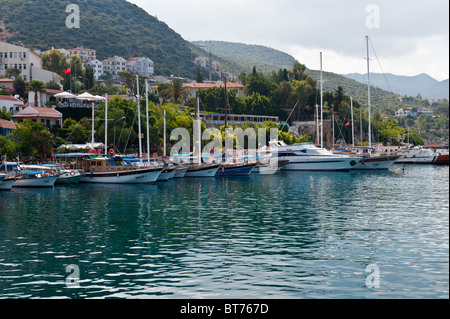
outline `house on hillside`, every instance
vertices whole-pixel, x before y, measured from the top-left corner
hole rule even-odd
[[[127,62],[127,71],[131,73],[138,74],[142,76],[146,76],[149,77],[153,76],[154,72],[154,63],[151,59],[144,57],[136,57],[129,59]]]
[[[17,124],[11,121],[3,120],[5,119],[0,119],[0,135],[5,136],[6,136],[9,134],[13,133],[13,132],[16,128]]]
[[[63,121],[63,117],[61,113],[52,108],[40,107],[28,106],[17,114],[12,117],[14,122],[19,123],[26,119],[30,119],[37,123],[42,123],[48,128],[62,128]]]
[[[0,95],[0,109],[4,111],[5,112],[9,112],[13,115],[14,115],[20,112],[24,107],[24,102],[18,98],[17,97],[7,96]]]
[[[0,41],[0,77],[4,76],[7,69],[12,68],[20,69],[23,80],[27,82],[34,80],[39,80],[46,83],[53,80],[58,82],[64,80],[58,74],[48,71],[42,69],[42,61],[41,57],[30,49]]]

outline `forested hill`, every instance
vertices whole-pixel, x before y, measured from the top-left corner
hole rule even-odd
[[[20,44],[33,49],[47,50],[53,48],[73,48],[79,46],[96,49],[98,58],[103,59],[116,55],[128,58],[135,56],[147,56],[155,62],[155,74],[189,76],[197,70],[191,62],[192,54],[192,45],[165,24],[139,7],[124,0],[41,0],[37,1],[23,0],[0,0],[0,40],[6,37],[7,42]],[[67,29],[66,20],[70,13],[66,13],[66,7],[70,4],[77,4],[80,9],[80,28]]]
[[[268,75],[274,71],[278,71],[280,68],[285,69],[290,69],[295,61],[295,58],[286,53],[265,46],[257,45],[253,45],[221,41],[193,41],[192,43],[203,48],[204,51],[211,52],[211,54],[217,56],[234,64],[233,68],[238,68],[238,70],[228,70],[234,73],[238,73],[243,72],[248,74],[252,71],[253,67],[257,67],[258,71]]]

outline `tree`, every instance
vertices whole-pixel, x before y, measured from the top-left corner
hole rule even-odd
[[[55,81],[54,80],[47,82],[45,85],[47,89],[59,90],[61,89],[60,85]]]
[[[21,76],[17,76],[13,83],[13,86],[16,93],[17,94],[21,97],[24,98],[26,98],[27,85],[25,81],[23,80]]]
[[[37,80],[34,80],[30,82],[28,86],[28,90],[35,93],[34,100],[34,106],[38,107],[39,106],[38,101],[38,93],[42,93],[45,92],[45,83],[41,81]]]
[[[22,156],[28,157],[32,156],[37,155],[42,159],[48,158],[52,154],[53,148],[53,141],[54,137],[46,128],[43,123],[37,123],[31,120],[26,120],[18,124],[13,134],[15,140],[17,153]]]
[[[201,74],[200,69],[198,69],[197,73],[197,77],[196,82],[199,83],[203,83],[203,79],[204,81],[203,77],[202,72]]]
[[[59,51],[55,49],[47,53],[44,53],[42,57],[42,65],[43,69],[59,74],[61,76],[65,76],[64,70],[65,71],[68,67],[68,65],[66,56]]]
[[[180,100],[184,100],[188,98],[190,94],[189,89],[183,86],[183,82],[179,79],[178,78],[174,78],[171,84],[162,86],[162,85],[158,87],[162,89],[159,93],[160,97],[166,98],[170,98],[177,104]]]
[[[22,72],[20,69],[16,68],[7,68],[5,72],[5,77],[8,78],[12,78],[16,79]]]

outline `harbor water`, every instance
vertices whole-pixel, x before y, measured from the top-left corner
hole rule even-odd
[[[95,185],[87,184],[60,186],[48,189],[17,189],[0,193],[0,298],[116,298],[261,299],[265,298],[286,299],[320,299],[449,298],[449,168],[426,165],[394,165],[388,172],[280,172],[274,175],[253,175],[246,177],[177,179],[150,185]]]

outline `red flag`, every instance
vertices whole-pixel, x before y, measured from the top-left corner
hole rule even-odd
[[[345,127],[349,126],[350,124],[350,122],[347,122],[345,125]]]
[[[71,71],[71,67],[69,67],[69,68],[64,71],[64,72],[66,75],[70,73]]]

